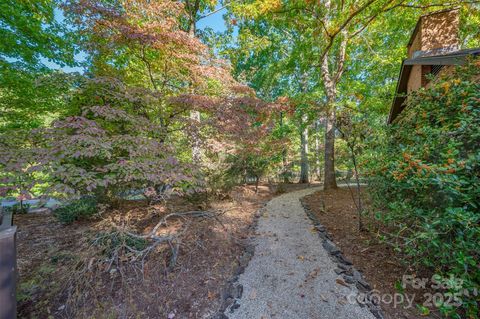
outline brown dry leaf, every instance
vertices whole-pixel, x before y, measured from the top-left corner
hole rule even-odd
[[[217,293],[213,292],[209,291],[208,294],[208,299],[210,299],[210,300],[215,298],[216,294]]]
[[[249,295],[249,299],[254,300],[252,299],[256,299],[257,294],[255,289],[253,289]]]
[[[305,281],[312,280],[319,274],[320,270],[320,268],[316,268],[312,270],[308,275]]]
[[[296,257],[298,258],[298,259],[303,261],[305,258],[304,256],[300,255]]]
[[[349,286],[343,279],[337,278],[336,281],[336,283],[342,285],[346,287],[350,287]]]

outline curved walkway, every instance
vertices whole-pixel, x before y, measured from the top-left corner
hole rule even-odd
[[[356,289],[343,284],[335,272],[336,266],[329,254],[323,247],[320,239],[302,206],[299,199],[321,188],[316,187],[285,194],[271,200],[267,205],[264,213],[258,221],[257,234],[255,241],[255,253],[244,272],[239,278],[238,283],[243,285],[243,297],[237,300],[235,309],[228,309],[225,313],[230,319],[272,319],[276,318],[293,319],[340,319],[347,318],[352,319],[375,318],[366,307],[362,307],[355,302],[350,302],[349,296],[356,296]]]

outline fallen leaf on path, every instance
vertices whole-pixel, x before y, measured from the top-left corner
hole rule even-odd
[[[349,286],[343,279],[337,278],[336,281],[336,283],[342,285],[346,287],[350,287]]]
[[[249,299],[256,299],[257,294],[255,289],[253,289],[250,294],[249,297]]]
[[[314,269],[310,272],[305,280],[306,281],[313,279],[317,276],[320,270],[320,268],[316,268]]]

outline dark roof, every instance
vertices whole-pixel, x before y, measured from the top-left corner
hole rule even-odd
[[[404,60],[404,65],[463,65],[465,62],[465,57],[472,55],[474,56],[480,54],[480,48],[476,48],[474,49],[470,49],[460,50],[445,54],[442,55],[428,56],[421,57]]]
[[[466,57],[471,56],[480,56],[480,47],[475,49],[465,49],[442,55],[415,58],[411,59],[406,59],[402,61],[399,79],[397,83],[396,91],[388,119],[389,124],[401,113],[405,106],[403,105],[406,98],[408,81],[411,71],[413,65],[461,65],[465,63]]]
[[[443,13],[452,11],[457,10],[459,10],[458,6],[453,8],[451,8],[443,10],[432,12],[422,15],[418,20],[413,32],[412,33],[409,40],[408,45],[409,46],[412,44],[419,29],[421,24],[422,18],[433,15]]]

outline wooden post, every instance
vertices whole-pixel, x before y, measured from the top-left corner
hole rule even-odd
[[[0,273],[0,319],[16,319],[16,284],[17,274],[16,251],[16,226],[12,226],[12,213],[3,213],[0,211]]]

